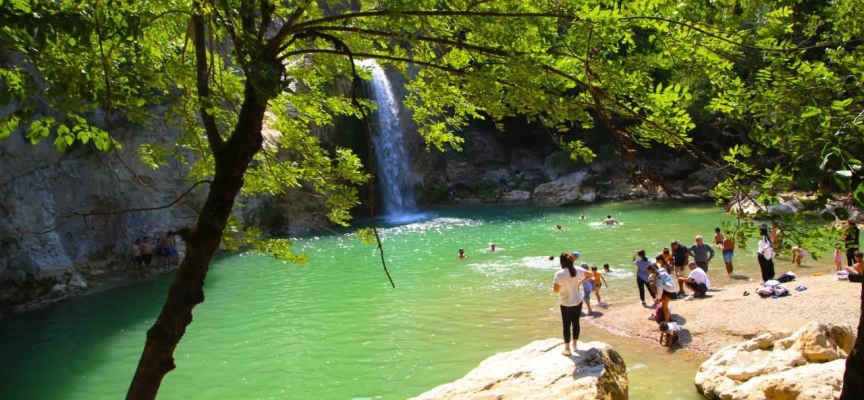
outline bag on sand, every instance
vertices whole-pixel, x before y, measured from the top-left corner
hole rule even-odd
[[[773,294],[779,297],[785,296],[789,294],[789,292],[787,288],[781,285],[778,285],[773,288]]]
[[[756,288],[756,293],[764,297],[770,296],[774,294],[774,291],[773,287],[764,286],[757,289]]]
[[[788,272],[783,274],[779,277],[778,276],[777,281],[781,283],[785,283],[793,281],[796,279],[796,275],[791,271]]]

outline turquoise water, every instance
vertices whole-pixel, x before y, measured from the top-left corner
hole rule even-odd
[[[606,276],[611,286],[603,289],[604,301],[614,305],[637,300],[631,257],[636,248],[644,248],[652,255],[675,238],[690,244],[697,233],[710,239],[714,227],[727,217],[716,206],[672,206],[641,204],[610,204],[576,208],[488,207],[449,207],[426,210],[429,220],[381,230],[387,264],[397,288],[392,289],[382,269],[376,247],[361,244],[346,231],[296,239],[295,251],[308,253],[310,265],[282,264],[268,257],[246,254],[224,255],[216,258],[205,285],[206,301],[194,310],[194,320],[175,353],[178,368],[165,377],[159,398],[242,399],[393,399],[410,397],[460,377],[492,354],[515,349],[533,340],[560,336],[560,319],[550,280],[559,266],[545,258],[578,249],[583,261],[595,264],[610,263],[615,272]],[[123,397],[143,346],[145,332],[159,312],[171,276],[163,276],[0,321],[0,399],[114,399]],[[604,340],[616,347],[628,362],[632,398],[698,399],[691,381],[701,359],[681,350],[670,354],[653,342],[617,337],[583,322],[583,341]],[[748,257],[735,270],[755,275],[755,262]],[[609,213],[623,224],[609,228],[599,222]],[[712,278],[723,281],[722,263],[712,262]],[[486,250],[492,241],[504,250],[493,254]],[[460,246],[469,256],[464,261],[455,257]],[[565,232],[554,232],[555,224],[563,225]],[[583,211],[589,221],[577,220]]]

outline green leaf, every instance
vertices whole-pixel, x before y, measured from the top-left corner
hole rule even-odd
[[[806,106],[804,111],[801,115],[802,118],[808,118],[819,115],[822,113],[821,109],[816,107],[808,106]]]

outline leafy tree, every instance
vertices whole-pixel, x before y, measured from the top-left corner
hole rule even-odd
[[[463,140],[454,133],[472,119],[487,118],[499,124],[506,116],[523,115],[559,132],[604,125],[625,161],[636,161],[638,149],[658,145],[684,149],[730,175],[716,193],[728,197],[758,187],[763,203],[798,177],[854,177],[860,174],[861,115],[859,46],[862,22],[854,2],[730,1],[699,2],[572,0],[554,2],[519,0],[473,1],[326,1],[155,0],[147,1],[5,1],[1,14],[0,45],[16,62],[0,70],[0,104],[13,108],[0,119],[0,139],[20,130],[34,143],[50,137],[61,152],[77,142],[108,151],[120,145],[111,136],[112,120],[122,117],[142,125],[158,117],[177,122],[182,131],[175,148],[141,147],[142,160],[157,168],[168,156],[191,163],[190,181],[207,183],[207,197],[195,224],[179,231],[188,248],[158,319],[151,328],[127,399],[155,398],[163,376],[174,368],[173,351],[192,319],[192,309],[204,299],[203,283],[213,254],[221,245],[246,245],[300,263],[285,241],[258,239],[254,229],[243,233],[230,218],[236,196],[283,192],[286,188],[306,184],[326,196],[332,220],[344,224],[356,199],[356,186],[367,179],[358,158],[347,149],[325,152],[310,127],[330,125],[337,116],[364,118],[375,105],[352,94],[337,93],[333,83],[346,78],[356,83],[369,75],[356,61],[375,59],[409,78],[406,104],[430,148],[459,147]],[[693,114],[746,128],[746,142],[718,158],[692,144]],[[864,341],[860,333],[845,374],[844,398],[863,391]],[[558,142],[575,159],[591,160],[595,153],[580,141]],[[864,186],[847,187],[856,203],[864,203]],[[633,170],[634,179],[654,179],[651,171]],[[261,131],[268,126],[282,133],[266,141]],[[759,169],[768,155],[785,162]],[[157,114],[150,105],[160,105],[168,111]]]

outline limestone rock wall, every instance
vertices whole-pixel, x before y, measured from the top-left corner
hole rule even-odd
[[[554,399],[587,399],[622,400],[628,398],[628,383],[625,363],[619,354],[607,344],[600,342],[580,343],[576,352],[570,358],[561,355],[562,345],[560,339],[547,339],[533,342],[520,349],[495,355],[483,361],[479,366],[457,381],[439,386],[414,398],[416,400],[436,400],[535,399],[539,400]]]
[[[770,332],[756,337],[748,341],[723,348],[702,364],[695,378],[695,384],[699,392],[709,399],[739,400],[812,399],[838,399],[842,388],[846,359],[855,342],[855,332],[849,325],[836,325],[811,322],[793,333],[788,331]]]
[[[123,269],[129,265],[129,249],[135,238],[164,236],[167,230],[174,230],[194,219],[194,209],[201,201],[200,192],[195,192],[173,206],[159,210],[121,213],[125,210],[155,207],[171,204],[191,185],[186,179],[187,167],[175,159],[167,166],[155,171],[142,164],[136,151],[142,143],[169,144],[176,134],[166,126],[157,122],[149,128],[120,127],[112,132],[123,148],[111,153],[103,153],[88,145],[76,144],[62,154],[53,145],[50,137],[34,146],[18,131],[0,143],[0,234],[2,241],[0,248],[0,305],[21,303],[42,296],[56,284],[65,284],[112,269]],[[78,213],[100,213],[106,215],[85,217],[66,217]]]

